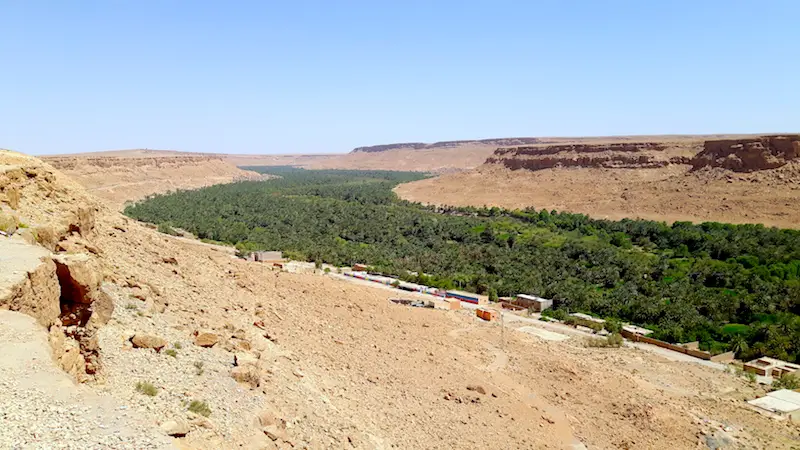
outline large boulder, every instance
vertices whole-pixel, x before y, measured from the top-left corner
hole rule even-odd
[[[157,351],[159,351],[167,345],[167,341],[162,338],[153,335],[137,333],[131,339],[132,344],[136,348],[145,348],[154,349]]]
[[[198,333],[195,338],[195,345],[206,348],[212,347],[218,343],[220,339],[219,335],[212,333]]]

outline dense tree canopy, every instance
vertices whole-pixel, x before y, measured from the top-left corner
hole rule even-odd
[[[391,190],[396,184],[423,178],[419,173],[372,171],[309,171],[286,168],[250,168],[282,177],[264,182],[244,182],[154,196],[125,210],[131,217],[152,223],[179,226],[201,237],[235,244],[241,250],[282,250],[295,258],[341,265],[367,263],[386,273],[443,288],[453,287],[503,296],[527,292],[554,299],[557,309],[585,312],[629,321],[656,330],[656,337],[675,342],[700,341],[703,348],[716,352],[734,348],[743,359],[764,354],[795,361],[800,350],[800,232],[752,225],[672,223],[637,220],[612,221],[592,219],[584,215],[532,209],[431,207],[399,200]]]

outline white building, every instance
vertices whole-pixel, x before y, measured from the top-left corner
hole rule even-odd
[[[749,404],[761,412],[765,412],[783,419],[795,420],[800,419],[800,393],[786,389],[782,389],[768,393],[766,396],[760,398],[748,401]]]

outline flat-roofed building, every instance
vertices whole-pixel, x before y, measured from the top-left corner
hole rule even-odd
[[[763,412],[766,412],[780,418],[785,418],[791,420],[796,420],[800,419],[800,393],[786,389],[782,389],[768,393],[763,397],[748,401],[748,404]]]
[[[754,373],[758,375],[776,378],[779,378],[785,374],[795,373],[800,369],[800,365],[769,357],[762,357],[750,361],[744,364],[743,367],[744,371]]]
[[[549,299],[547,299],[533,295],[523,294],[517,294],[512,303],[518,306],[531,309],[536,312],[541,312],[547,309],[552,307],[553,301]]]

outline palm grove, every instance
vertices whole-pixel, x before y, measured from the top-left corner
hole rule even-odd
[[[423,178],[420,173],[377,171],[310,171],[289,168],[257,167],[249,169],[281,176],[269,181],[236,183],[154,196],[126,208],[126,214],[136,219],[187,230],[202,238],[234,244],[242,251],[282,250],[292,258],[341,265],[367,263],[387,274],[441,288],[457,288],[503,296],[528,292],[554,299],[556,309],[624,320],[656,330],[655,337],[674,342],[701,341],[701,348],[716,352],[733,349],[741,359],[764,355],[797,361],[800,343],[800,232],[760,226],[678,222],[671,224],[640,220],[611,221],[591,219],[584,215],[523,209],[432,207],[399,200],[391,190],[396,184]]]

